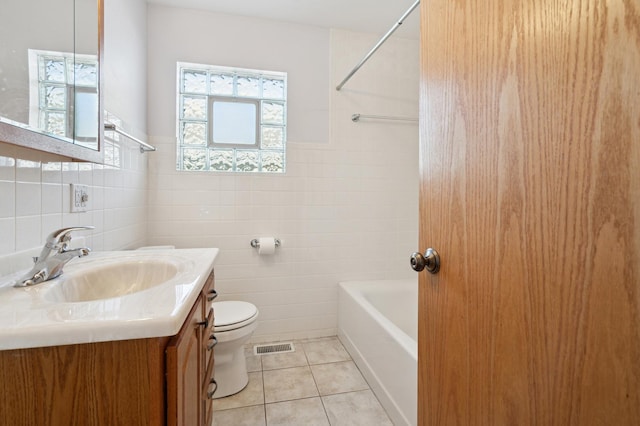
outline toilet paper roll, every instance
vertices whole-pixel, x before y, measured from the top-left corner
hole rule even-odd
[[[272,237],[262,237],[260,238],[259,239],[259,243],[258,254],[261,255],[271,255],[275,253],[275,246],[276,248],[275,239]]]

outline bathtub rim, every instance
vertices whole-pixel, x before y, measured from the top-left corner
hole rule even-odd
[[[417,421],[417,343],[399,327],[394,324],[377,310],[362,294],[363,287],[370,290],[376,287],[395,285],[401,281],[419,288],[417,279],[395,279],[393,280],[358,280],[338,282],[338,337],[350,354],[376,396],[395,425],[415,425]],[[390,392],[389,386],[393,387],[407,382],[394,382],[394,378],[390,380],[388,371],[378,371],[375,358],[369,359],[369,349],[359,348],[363,338],[358,331],[352,327],[352,320],[362,316],[366,316],[381,333],[385,333],[397,343],[391,350],[408,362],[415,362],[411,367],[412,371],[404,380],[412,380],[414,400],[408,407],[400,394],[395,395]],[[346,319],[341,319],[344,308],[348,309],[344,315]],[[352,308],[357,308],[356,312],[352,312]]]
[[[340,282],[337,284],[364,308],[369,315],[382,320],[378,322],[383,329],[393,336],[398,337],[398,343],[417,361],[418,354],[417,335],[415,340],[403,330],[382,314],[363,296],[362,292],[355,291],[355,289],[361,289],[365,288],[369,290],[385,285],[401,281],[406,282],[415,280],[409,279],[400,279],[396,280],[391,280],[349,281]],[[418,285],[417,278],[414,284]]]

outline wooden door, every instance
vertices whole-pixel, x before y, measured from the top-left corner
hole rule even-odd
[[[420,248],[435,247],[443,260],[438,276],[420,273],[419,356],[419,425],[636,425],[640,424],[640,6],[639,0],[491,0],[473,1],[429,0],[421,3],[421,213]]]

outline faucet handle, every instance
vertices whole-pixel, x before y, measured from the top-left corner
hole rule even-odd
[[[49,234],[47,238],[47,245],[53,248],[60,243],[65,243],[71,240],[70,232],[74,231],[85,230],[91,230],[96,228],[93,226],[80,226],[76,227],[69,227],[56,230]]]

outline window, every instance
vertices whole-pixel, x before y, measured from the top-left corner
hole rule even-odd
[[[72,53],[62,52],[42,51],[29,49],[30,102],[29,121],[31,126],[39,128],[48,133],[74,140],[78,144],[94,147],[97,142],[98,128],[98,95],[97,91],[98,73],[97,58],[93,55],[76,55]]]
[[[235,101],[233,98],[227,99],[211,97],[210,105],[212,109],[211,122],[213,145],[238,145],[252,147],[257,147],[257,130],[259,103],[257,102]]]
[[[212,66],[184,63],[178,63],[178,132],[177,169],[188,171],[203,171],[284,173],[286,148],[286,91],[287,73]]]

